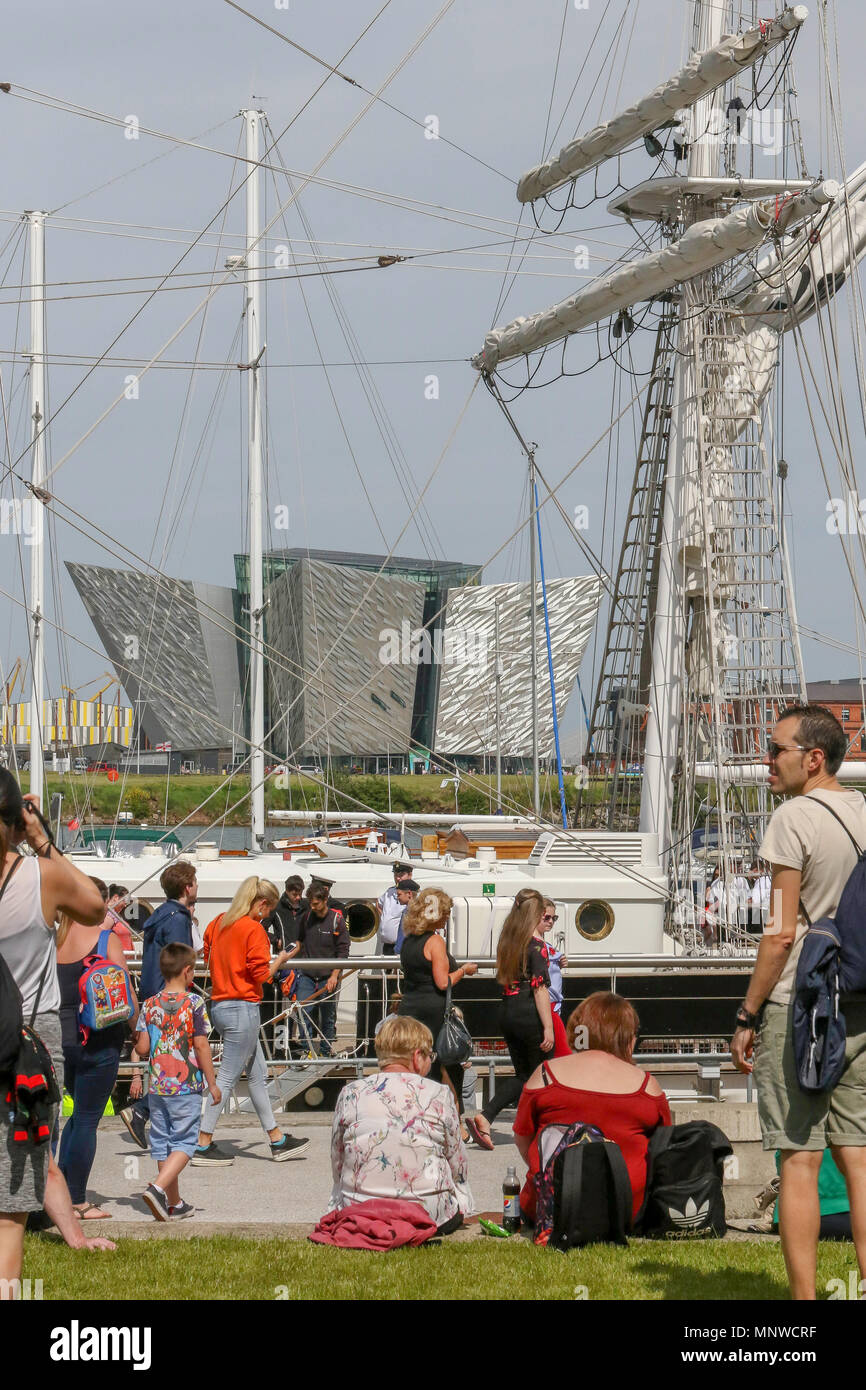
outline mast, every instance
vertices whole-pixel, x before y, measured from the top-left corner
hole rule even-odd
[[[244,110],[242,114],[245,125],[245,153],[249,171],[246,183],[246,291],[245,306],[247,337],[248,405],[248,504],[249,550],[250,726],[251,752],[250,756],[252,849],[256,853],[262,850],[265,830],[264,799],[264,712],[262,500],[263,448],[262,412],[259,367],[265,348],[262,338],[263,327],[261,254],[258,243],[260,236],[260,132],[263,114],[258,110]]]
[[[44,511],[40,495],[45,475],[45,435],[43,427],[46,412],[45,389],[45,312],[44,289],[45,272],[44,231],[45,212],[27,211],[29,229],[30,311],[30,409],[32,424],[31,471],[31,493],[29,503],[33,510],[30,587],[31,702],[30,714],[30,791],[42,804],[44,785],[44,757],[42,731],[42,712],[44,693],[44,666],[42,621],[44,616]]]
[[[537,602],[536,587],[537,557],[536,520],[536,481],[534,452],[531,447],[528,452],[529,471],[530,535],[530,654],[531,734],[533,793],[533,808],[536,818],[540,817],[538,710]]]
[[[666,864],[672,836],[673,779],[676,768],[681,697],[684,674],[684,607],[681,547],[683,486],[685,470],[695,471],[688,461],[685,434],[688,429],[687,377],[691,366],[680,351],[675,371],[673,401],[673,426],[666,481],[652,655],[650,690],[639,830],[658,833],[661,859]],[[723,32],[723,6],[710,0],[695,0],[693,53],[716,46]],[[718,155],[714,140],[695,140],[690,149],[689,177],[711,177],[717,170]],[[718,99],[715,92],[697,102],[694,128],[698,132],[710,130],[712,110]],[[685,343],[688,316],[695,310],[685,295],[680,310],[679,343]]]
[[[494,642],[495,652],[494,656],[495,716],[496,756],[496,802],[497,810],[502,810],[501,759],[501,687],[503,667],[500,651],[500,601],[497,595],[494,604]]]

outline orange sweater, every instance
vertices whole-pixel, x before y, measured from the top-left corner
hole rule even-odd
[[[226,928],[221,929],[222,913],[206,927],[203,944],[204,958],[210,969],[212,984],[212,1001],[239,1000],[257,1003],[262,999],[262,982],[268,978],[271,955],[270,944],[261,923],[247,916],[242,917]]]

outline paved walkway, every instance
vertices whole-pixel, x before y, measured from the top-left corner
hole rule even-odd
[[[330,1115],[291,1115],[288,1119],[288,1132],[311,1141],[298,1158],[277,1164],[269,1156],[266,1137],[257,1123],[251,1125],[245,1116],[220,1120],[216,1137],[220,1147],[235,1155],[232,1167],[187,1167],[181,1177],[181,1195],[196,1206],[196,1217],[178,1224],[189,1230],[200,1222],[225,1226],[314,1224],[326,1210],[331,1188],[330,1145]],[[120,1120],[106,1120],[100,1125],[97,1153],[88,1189],[88,1198],[112,1213],[115,1221],[159,1225],[140,1198],[141,1192],[157,1171],[150,1154],[137,1148]],[[493,1153],[469,1147],[470,1183],[478,1211],[501,1211],[501,1188],[508,1164],[523,1169],[510,1135],[510,1122],[494,1126],[497,1148]]]

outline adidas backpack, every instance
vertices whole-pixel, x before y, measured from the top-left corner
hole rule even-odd
[[[635,1223],[635,1234],[648,1237],[672,1238],[695,1235],[708,1237],[725,1235],[726,1227],[723,1181],[724,1160],[733,1153],[729,1140],[718,1127],[706,1121],[696,1121],[673,1126],[659,1126],[650,1137],[647,1155],[647,1179],[645,1199]]]
[[[606,1139],[601,1130],[583,1123],[569,1125],[548,1125],[538,1137],[539,1171],[536,1177],[536,1208],[535,1243],[562,1251],[599,1242],[627,1245],[627,1234],[631,1227],[633,1196],[626,1164],[618,1145]]]
[[[111,928],[101,932],[94,952],[84,959],[82,973],[79,980],[80,1005],[79,1010],[79,1025],[83,1043],[87,1041],[90,1031],[100,1031],[131,1019],[134,1009],[132,984],[126,968],[109,959],[106,955]]]

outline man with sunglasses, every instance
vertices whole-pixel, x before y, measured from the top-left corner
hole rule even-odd
[[[798,1086],[793,1053],[792,998],[802,940],[810,922],[835,914],[843,888],[857,860],[856,845],[866,850],[866,802],[859,792],[844,789],[835,777],[847,750],[847,737],[834,715],[819,705],[789,707],[780,716],[767,751],[769,791],[785,798],[773,813],[758,854],[772,866],[770,909],[746,995],[738,1013],[730,1050],[740,1071],[754,1071],[764,1149],[781,1151],[780,1234],[793,1299],[815,1299],[819,1223],[818,1172],[825,1148],[829,1145],[847,1183],[860,1275],[866,1277],[866,1001],[843,999],[848,1035],[845,1070],[834,1092],[812,1096]]]

